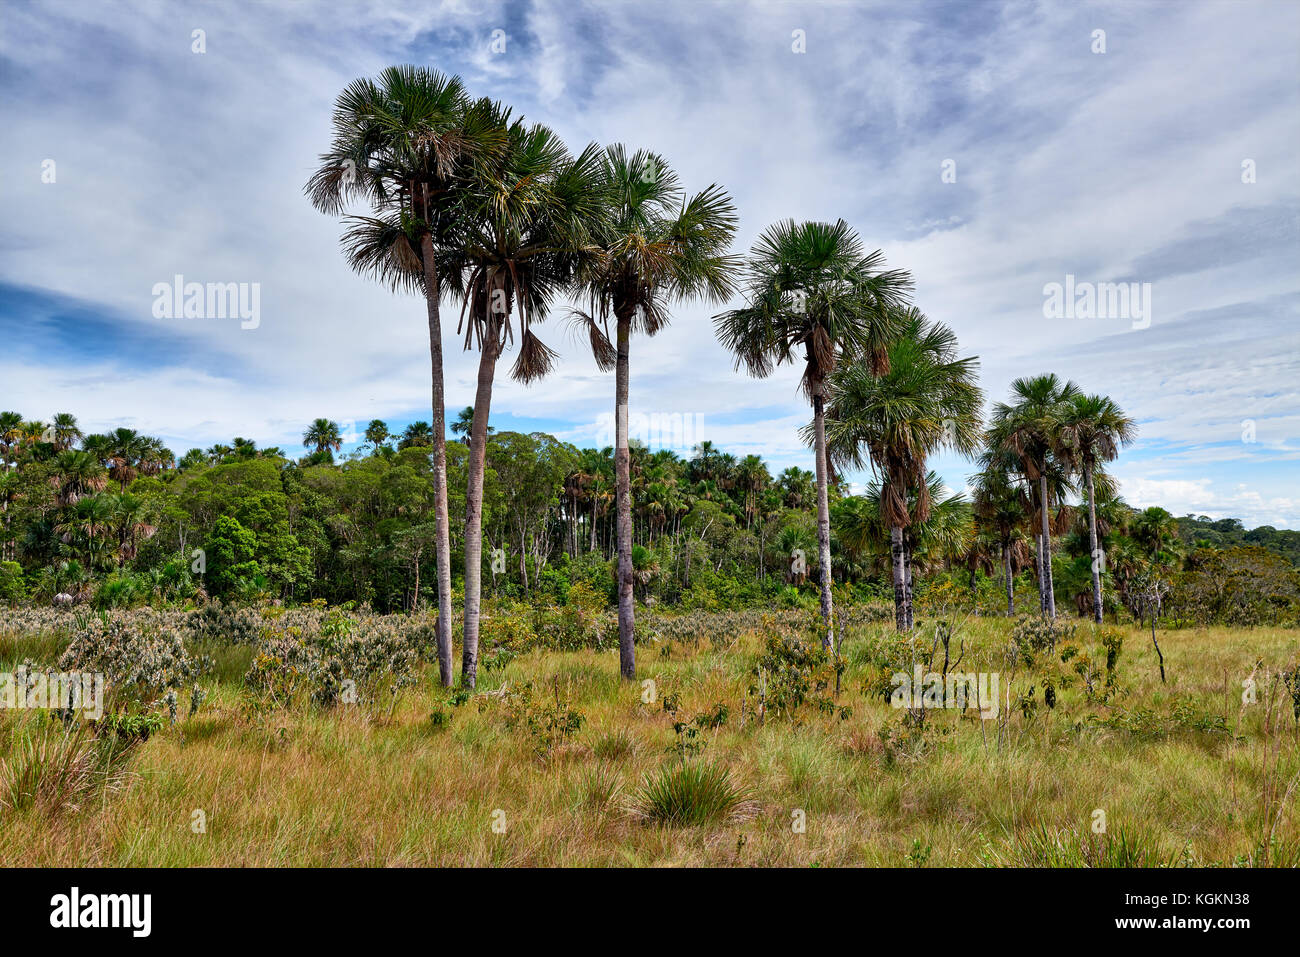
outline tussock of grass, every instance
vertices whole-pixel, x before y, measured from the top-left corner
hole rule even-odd
[[[746,798],[746,792],[734,782],[727,768],[712,763],[693,762],[669,763],[646,780],[631,808],[635,817],[646,822],[681,827],[693,827],[718,822],[735,822],[752,816],[756,809],[756,803]]]

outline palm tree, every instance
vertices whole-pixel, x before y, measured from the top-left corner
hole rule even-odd
[[[382,420],[373,418],[368,424],[364,433],[365,442],[371,446],[372,454],[377,454],[381,447],[386,447],[387,443],[391,437],[387,424]]]
[[[1162,552],[1170,550],[1178,540],[1178,522],[1166,509],[1152,506],[1139,513],[1134,520],[1132,538],[1149,549],[1150,561],[1155,562],[1159,560]]]
[[[1052,467],[1060,465],[1053,454],[1062,422],[1070,406],[1081,393],[1073,381],[1062,382],[1053,372],[1030,378],[1024,377],[1014,380],[1011,387],[1012,402],[994,405],[989,432],[992,445],[1014,455],[1026,480],[1038,486],[1040,601],[1042,612],[1054,619],[1056,614],[1051,562],[1050,504],[1048,475]]]
[[[738,218],[731,197],[715,184],[687,199],[678,177],[661,156],[643,149],[630,154],[622,144],[613,144],[603,153],[596,183],[603,206],[592,240],[599,253],[583,262],[578,281],[588,308],[572,312],[575,325],[584,330],[599,369],[615,371],[615,491],[620,651],[620,672],[626,680],[635,678],[633,537],[630,450],[628,441],[630,340],[634,331],[653,336],[670,322],[669,306],[673,301],[696,299],[720,303],[733,293],[732,277],[739,262],[728,253]],[[611,315],[615,324],[613,342],[608,334]]]
[[[429,423],[422,421],[411,422],[404,430],[398,444],[399,449],[403,449],[415,447],[428,447],[432,445],[434,440],[434,434]]]
[[[321,156],[321,166],[308,182],[307,191],[317,210],[337,216],[354,197],[369,201],[377,215],[373,218],[355,217],[344,239],[352,269],[375,278],[397,291],[419,291],[425,297],[431,361],[436,554],[439,600],[437,638],[441,682],[449,687],[452,681],[450,535],[446,470],[444,389],[440,303],[442,291],[438,254],[449,235],[461,204],[465,166],[489,159],[505,145],[492,110],[471,102],[461,80],[424,67],[404,66],[384,69],[377,82],[358,78],[337,97],[333,118],[334,136],[329,150]]]
[[[1002,559],[1008,616],[1015,615],[1014,590],[1014,575],[1025,554],[1024,533],[1029,523],[1028,504],[1022,489],[1013,481],[1005,470],[991,466],[983,469],[975,476],[973,484],[974,491],[973,502],[975,517],[981,527],[988,530],[996,542]]]
[[[977,358],[959,358],[956,336],[946,325],[930,320],[914,307],[895,308],[899,338],[888,349],[888,371],[877,375],[867,363],[851,363],[836,370],[828,380],[830,405],[824,426],[829,460],[839,466],[877,469],[882,477],[881,518],[890,531],[897,628],[902,632],[911,628],[912,612],[907,529],[931,520],[932,507],[926,457],[942,447],[967,455],[974,453],[982,436],[981,408],[984,396],[976,383]]]
[[[54,459],[52,473],[48,480],[55,493],[56,502],[60,508],[73,505],[82,497],[103,490],[108,482],[102,466],[90,452],[70,449],[59,453]]]
[[[11,463],[17,459],[17,451],[22,434],[21,429],[24,420],[20,413],[12,411],[2,411],[0,415],[0,462],[6,471],[10,468]]]
[[[303,435],[303,445],[308,448],[312,448],[317,454],[329,450],[338,451],[343,443],[340,428],[338,424],[326,418],[318,418],[312,422]]]
[[[519,353],[510,375],[525,384],[545,376],[557,355],[537,338],[530,327],[544,318],[554,297],[564,290],[591,247],[591,227],[601,208],[597,174],[600,151],[593,144],[574,159],[556,134],[545,126],[510,120],[509,110],[493,103],[493,111],[505,130],[506,148],[492,160],[476,164],[458,222],[454,254],[447,259],[457,267],[445,270],[448,286],[462,302],[461,324],[467,349],[477,346],[480,352],[467,470],[465,549],[465,609],[461,682],[471,689],[476,683],[481,596],[483,487],[491,400],[497,360],[518,333]]]
[[[888,347],[899,335],[897,310],[913,284],[905,270],[883,271],[883,253],[864,254],[860,238],[842,219],[835,224],[786,220],[767,228],[752,248],[746,271],[745,306],[714,317],[718,338],[755,377],[767,377],[777,365],[803,359],[802,389],[813,405],[813,442],[817,484],[818,540],[824,646],[831,647],[833,623],[828,482],[824,410],[826,381],[842,359],[864,362],[874,375],[888,371]]]
[[[1095,474],[1099,466],[1116,458],[1121,445],[1128,445],[1136,437],[1136,422],[1125,414],[1112,399],[1100,395],[1076,395],[1070,402],[1062,414],[1055,451],[1068,466],[1083,477],[1088,499],[1089,550],[1092,560],[1091,567],[1094,622],[1102,623],[1101,556],[1098,544]]]
[[[56,450],[61,451],[68,449],[76,442],[82,439],[84,435],[78,425],[76,417],[70,413],[56,413],[52,419],[51,432]]]

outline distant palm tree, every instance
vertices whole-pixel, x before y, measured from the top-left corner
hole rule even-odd
[[[802,389],[813,405],[813,444],[817,482],[817,521],[824,647],[831,647],[833,626],[832,577],[824,405],[826,381],[842,360],[865,362],[874,374],[888,371],[888,347],[899,335],[897,309],[913,285],[905,271],[883,271],[883,254],[878,250],[867,255],[857,234],[842,220],[832,223],[786,221],[770,226],[755,243],[746,267],[745,306],[714,317],[717,337],[755,377],[767,377],[776,366],[787,362],[803,361]]]
[[[973,480],[974,495],[973,504],[976,518],[981,527],[988,530],[998,546],[1002,562],[1008,616],[1015,615],[1014,594],[1014,577],[1017,566],[1026,553],[1024,541],[1029,522],[1029,514],[1026,494],[1003,469],[988,467],[978,473]]]
[[[1159,561],[1161,554],[1170,551],[1178,541],[1178,522],[1166,509],[1152,506],[1138,514],[1133,522],[1132,537],[1149,550],[1149,560],[1153,562]]]
[[[642,150],[630,154],[622,144],[613,144],[602,155],[595,187],[603,207],[591,241],[599,254],[582,262],[578,280],[587,308],[573,311],[574,323],[585,332],[599,369],[615,371],[615,500],[618,553],[617,578],[621,676],[635,678],[633,530],[630,449],[628,440],[630,336],[637,331],[652,337],[670,322],[669,305],[676,300],[698,299],[721,303],[731,294],[738,261],[728,253],[738,220],[733,202],[723,189],[714,184],[687,199],[677,176],[660,155]],[[611,343],[609,321],[612,316],[615,327]]]
[[[1136,423],[1109,397],[1098,395],[1075,395],[1062,414],[1057,434],[1056,451],[1068,467],[1082,475],[1087,494],[1089,513],[1089,549],[1092,560],[1091,567],[1094,622],[1101,623],[1103,612],[1101,584],[1102,554],[1098,546],[1097,513],[1095,474],[1099,466],[1116,458],[1120,447],[1132,441],[1136,435]]]
[[[433,444],[434,434],[429,423],[422,421],[411,422],[404,430],[398,444],[399,449],[417,447],[428,447]]]
[[[1040,604],[1042,612],[1054,619],[1056,614],[1051,561],[1050,499],[1048,476],[1053,465],[1060,465],[1053,455],[1062,422],[1070,406],[1081,393],[1073,381],[1062,382],[1054,373],[1015,379],[1011,387],[1011,403],[1001,402],[994,405],[989,431],[991,444],[1015,456],[1025,480],[1038,485]]]
[[[338,424],[326,418],[318,418],[312,422],[303,435],[303,446],[313,449],[318,454],[327,450],[338,451],[343,443],[341,432]]]
[[[372,448],[372,452],[378,452],[381,446],[385,446],[391,436],[386,423],[379,419],[372,419],[364,431],[364,439]]]
[[[108,480],[103,467],[92,454],[85,451],[69,449],[59,453],[53,461],[52,473],[48,481],[55,493],[56,503],[61,507],[70,506],[86,495],[104,490]]]
[[[70,413],[58,413],[53,417],[51,429],[54,447],[59,451],[66,450],[85,436],[79,427],[75,416]]]
[[[943,447],[968,455],[975,453],[983,433],[981,417],[983,394],[977,384],[977,358],[959,357],[956,336],[948,326],[930,320],[915,307],[895,308],[899,338],[888,348],[888,371],[876,375],[867,363],[848,364],[834,371],[828,381],[829,407],[826,418],[825,439],[830,461],[843,467],[878,469],[881,475],[881,518],[890,530],[897,629],[910,630],[913,621],[908,528],[929,522],[932,505],[926,458]]]

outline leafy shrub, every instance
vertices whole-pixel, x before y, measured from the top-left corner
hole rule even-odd
[[[139,614],[129,617],[104,614],[84,616],[78,623],[71,642],[59,660],[60,670],[104,674],[107,727],[149,730],[155,722],[135,720],[151,715],[162,715],[164,707],[171,723],[177,720],[179,691],[187,687],[190,693],[190,714],[196,711],[202,699],[196,680],[208,669],[208,661],[190,656],[178,631],[167,629],[155,614]]]
[[[19,602],[25,597],[27,589],[21,566],[17,562],[7,561],[0,561],[0,602]]]
[[[538,693],[533,683],[528,682],[508,691],[505,696],[505,724],[511,730],[523,730],[531,740],[534,752],[540,757],[549,756],[556,747],[569,741],[580,729],[586,718],[582,712],[570,706],[566,695],[561,697],[558,680],[554,682],[553,696]]]

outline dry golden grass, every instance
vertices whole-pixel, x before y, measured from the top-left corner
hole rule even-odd
[[[1211,629],[1160,633],[1170,682],[1162,688],[1149,635],[1127,628],[1116,708],[1153,710],[1161,736],[1149,738],[1087,722],[1113,708],[1085,702],[1077,684],[1061,692],[1056,708],[1027,720],[1017,712],[1002,727],[951,711],[930,711],[925,743],[916,753],[892,743],[904,713],[864,694],[865,666],[849,667],[838,701],[853,711],[844,721],[808,709],[800,721],[757,720],[742,696],[763,636],[747,631],[725,650],[677,645],[666,659],[654,644],[639,648],[639,674],[656,682],[659,696],[677,692],[686,716],[726,703],[731,715],[722,728],[701,732],[702,753],[686,760],[721,763],[752,804],[750,813],[706,826],[681,828],[646,824],[628,809],[646,778],[674,760],[673,718],[617,677],[617,653],[531,652],[481,680],[479,699],[451,708],[431,671],[401,698],[391,717],[373,718],[357,707],[256,716],[243,706],[238,682],[214,683],[200,714],[146,741],[135,754],[127,784],[68,814],[0,810],[0,864],[83,866],[385,865],[546,866],[904,865],[1300,864],[1297,801],[1300,747],[1290,702],[1270,674],[1296,658],[1300,637],[1293,631]],[[586,717],[579,733],[542,759],[523,730],[506,728],[499,701],[484,694],[532,679],[550,695],[557,691]],[[989,619],[964,626],[972,646],[961,670],[998,671],[1011,623]],[[1227,720],[1228,733],[1194,730],[1168,718],[1174,701]],[[1258,702],[1243,707],[1240,682],[1256,671]],[[1105,660],[1084,624],[1074,643]],[[448,725],[437,729],[428,716],[439,706],[452,714]],[[1105,811],[1106,834],[1091,830],[1097,809]],[[1035,678],[1022,670],[1011,699]],[[191,827],[197,810],[207,819],[203,834]],[[0,732],[16,716],[0,711]],[[0,642],[0,663],[15,660]]]

